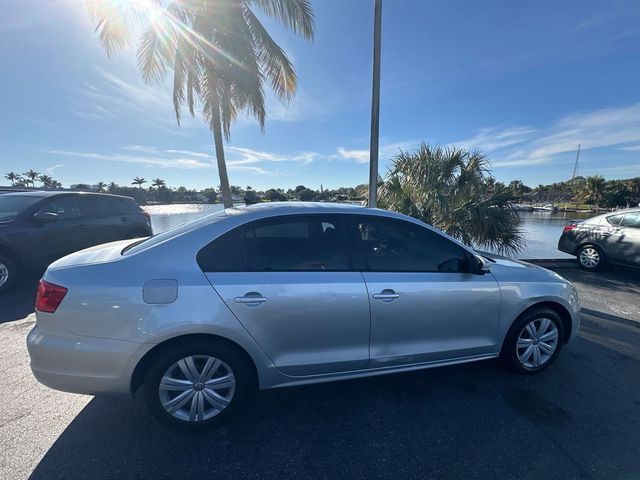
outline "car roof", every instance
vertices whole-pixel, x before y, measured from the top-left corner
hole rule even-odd
[[[130,200],[134,200],[130,197],[103,193],[91,192],[69,191],[61,191],[23,191],[7,193],[2,196],[19,196],[38,197],[45,198],[55,196],[72,194],[73,195],[92,196],[96,196],[118,198]]]
[[[353,213],[366,208],[358,204],[335,203],[325,202],[297,202],[274,202],[262,203],[245,206],[234,207],[226,210],[227,214],[242,213],[258,213],[263,212],[271,214],[274,213],[278,214],[316,212],[346,212]]]
[[[640,212],[640,207],[630,207],[632,208],[622,209],[616,210],[611,212],[607,212],[607,214],[603,214],[608,216],[609,215],[622,214],[632,212]]]

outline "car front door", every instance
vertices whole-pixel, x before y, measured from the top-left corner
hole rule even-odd
[[[198,261],[214,288],[237,318],[270,357],[278,369],[289,375],[308,375],[361,369],[367,366],[369,359],[369,336],[370,320],[367,290],[360,272],[350,270],[346,247],[346,233],[340,216],[324,215],[293,215],[256,221],[237,228],[216,239],[198,254]]]
[[[357,216],[350,231],[354,256],[354,268],[361,268],[370,297],[371,315],[370,367],[410,364],[485,355],[496,351],[500,303],[499,286],[491,273],[480,275],[469,272],[470,254],[454,242],[439,233],[417,224],[402,220],[375,216]]]

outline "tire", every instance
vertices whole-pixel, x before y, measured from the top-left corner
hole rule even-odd
[[[555,311],[548,308],[536,308],[521,315],[512,325],[505,339],[502,350],[502,359],[510,368],[523,373],[535,373],[545,369],[555,361],[562,347],[563,329],[561,318]],[[530,354],[528,347],[532,347]],[[555,330],[555,337],[552,335]]]
[[[162,351],[152,362],[146,373],[143,386],[145,401],[152,414],[161,422],[170,426],[193,431],[205,430],[221,424],[234,414],[254,390],[252,371],[245,358],[233,348],[221,342],[199,340],[179,344]],[[215,386],[206,387],[208,382],[217,379],[223,379]],[[165,406],[168,402],[176,409],[171,414]],[[211,367],[209,377],[201,377],[207,367]],[[161,380],[165,377],[163,384],[169,386],[161,389]],[[166,377],[171,378],[171,382],[166,381]],[[212,379],[205,383],[204,378]],[[192,375],[194,366],[196,375]]]
[[[2,293],[10,290],[15,283],[19,274],[18,268],[11,258],[5,255],[0,254],[0,293]]]
[[[579,266],[583,269],[589,271],[598,271],[603,269],[606,264],[606,259],[604,253],[600,247],[592,244],[588,244],[580,247],[577,253],[577,261]]]

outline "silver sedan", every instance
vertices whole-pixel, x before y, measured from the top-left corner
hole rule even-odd
[[[233,414],[255,390],[377,375],[501,357],[511,368],[527,373],[541,371],[554,361],[564,344],[575,336],[579,326],[579,302],[574,287],[557,274],[529,264],[479,253],[418,220],[383,210],[336,204],[286,203],[228,209],[147,239],[111,243],[74,253],[50,265],[41,281],[36,300],[37,323],[27,338],[33,374],[42,383],[59,390],[89,394],[134,393],[142,387],[148,407],[161,422],[192,429],[211,427]]]

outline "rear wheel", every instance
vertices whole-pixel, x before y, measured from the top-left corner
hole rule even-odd
[[[171,348],[159,355],[148,371],[144,383],[144,393],[147,404],[154,416],[163,423],[188,430],[200,430],[213,427],[224,421],[237,410],[252,390],[251,371],[244,358],[234,349],[223,343],[211,343],[199,341],[189,344],[185,343]]]
[[[510,366],[518,371],[526,373],[533,373],[543,370],[553,362],[561,350],[562,342],[562,322],[560,316],[553,310],[546,308],[537,308],[526,313],[516,320],[510,329],[503,345],[502,358]]]
[[[16,280],[18,275],[18,271],[16,265],[10,258],[5,255],[0,254],[0,293],[4,292],[9,290]]]
[[[601,270],[605,264],[605,259],[603,251],[597,246],[589,244],[581,247],[580,248],[577,254],[577,258],[579,266],[582,268],[589,271],[594,271]]]

